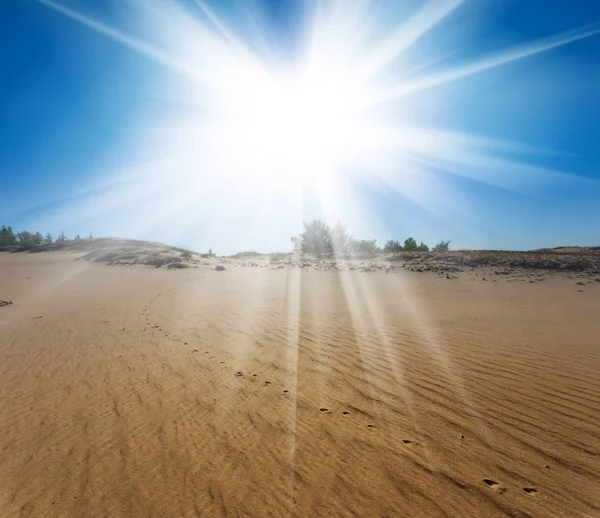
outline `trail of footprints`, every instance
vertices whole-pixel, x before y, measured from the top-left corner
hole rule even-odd
[[[504,494],[508,491],[508,487],[503,487],[500,483],[491,479],[485,478],[481,481],[489,488],[496,491],[500,494]],[[538,493],[538,490],[532,487],[522,487],[523,491],[529,495],[534,496]],[[318,411],[322,414],[332,414],[332,411],[328,408],[324,407],[320,407]],[[403,439],[402,442],[406,445],[416,444],[415,442],[409,439]],[[340,413],[346,417],[351,415],[350,411],[345,410]],[[376,429],[375,425],[371,424],[366,424],[367,429],[372,430]],[[243,377],[244,375],[240,370],[235,373],[235,377]],[[271,381],[265,381],[264,385],[266,386],[271,385]],[[290,390],[284,389],[282,393],[288,394]],[[465,440],[465,436],[461,435],[459,440]],[[545,468],[550,470],[550,466],[546,465]],[[257,374],[252,374],[253,378],[257,376]]]
[[[489,488],[495,490],[501,494],[507,493],[508,489],[507,487],[502,487],[500,483],[491,479],[485,478],[481,481]],[[536,495],[538,491],[534,488],[530,487],[523,487],[523,491],[532,496]]]
[[[161,294],[159,293],[145,306],[142,314],[144,317],[146,326],[142,332],[145,332],[148,327],[159,331],[163,331],[162,327],[157,324],[152,325],[148,313],[150,306]],[[484,485],[490,489],[502,494],[507,492],[509,488],[502,486],[499,482],[485,477],[482,481]],[[538,490],[532,487],[523,487],[522,490],[530,496],[537,496]],[[330,408],[322,407],[318,409],[321,414],[332,414]],[[409,439],[403,439],[402,442],[406,445],[417,444]],[[181,341],[185,345],[189,345],[174,334],[170,337],[176,341]],[[243,371],[236,371],[234,376],[240,378],[244,377]],[[367,424],[366,428],[373,432],[376,428],[374,424]],[[349,411],[345,410],[340,413],[345,417],[352,415]],[[281,392],[286,396],[290,393],[289,389],[285,389]],[[265,379],[264,386],[269,386],[273,383]],[[199,349],[193,349],[190,351],[194,354],[199,353]],[[464,440],[465,436],[461,435],[459,440]],[[252,374],[253,379],[259,376],[256,374]],[[207,359],[215,359],[215,356],[211,356]],[[220,364],[225,364],[225,361],[220,361]],[[546,465],[546,469],[550,469],[550,466]],[[203,354],[209,354],[208,350]],[[168,337],[169,333],[164,335]]]

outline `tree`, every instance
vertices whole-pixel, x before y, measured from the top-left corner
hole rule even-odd
[[[45,238],[44,239],[43,244],[44,244],[48,245],[53,243],[53,239],[51,234],[49,233],[47,233]]]
[[[347,226],[339,222],[331,229],[331,243],[333,250],[337,253],[347,252],[349,249],[349,245],[351,238],[347,231]]]
[[[17,243],[17,239],[15,234],[11,226],[4,226],[4,224],[0,230],[0,246],[13,246]]]
[[[434,246],[432,250],[434,252],[442,252],[449,251],[449,245],[451,242],[450,240],[446,241],[442,240]]]
[[[399,252],[403,250],[403,248],[399,241],[392,240],[388,240],[384,246],[383,251],[386,252]]]
[[[26,231],[22,231],[17,234],[17,243],[21,246],[29,247],[41,245],[43,241],[43,237],[41,233],[37,232],[34,234],[30,232]]]
[[[421,242],[421,243],[417,248],[418,251],[429,251],[429,248],[425,243]]]
[[[57,243],[61,243],[67,241],[67,238],[63,232],[61,232],[57,238],[56,241]]]
[[[311,253],[320,255],[322,254],[332,252],[331,229],[326,223],[319,219],[315,219],[310,222],[303,222],[304,231],[298,236],[301,244],[301,251],[304,253]]]
[[[418,250],[418,247],[416,242],[414,238],[410,237],[405,240],[403,248],[404,251],[414,251]]]
[[[293,236],[292,235],[291,240],[293,247],[293,251],[297,253],[301,251],[302,241],[301,237],[299,236]]]
[[[349,245],[349,251],[356,252],[372,254],[379,250],[376,244],[376,240],[357,240],[353,238],[350,238]]]

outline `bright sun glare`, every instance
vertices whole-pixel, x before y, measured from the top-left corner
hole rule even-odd
[[[368,140],[369,125],[364,107],[366,99],[363,93],[353,87],[352,81],[333,77],[324,70],[319,72],[303,70],[293,74],[267,74],[251,78],[242,85],[240,91],[231,92],[221,100],[218,120],[225,121],[223,138],[231,149],[235,149],[242,160],[265,176],[283,170],[291,174],[311,175],[315,171],[322,172],[324,163],[330,168],[340,167],[344,161],[351,160]]]
[[[268,32],[257,5],[244,2],[244,8],[227,10],[218,2],[211,4],[222,10],[219,16],[204,2],[119,2],[117,8],[127,11],[110,24],[50,0],[40,0],[45,5],[152,59],[169,70],[169,82],[157,96],[186,109],[149,123],[132,139],[131,148],[142,164],[128,179],[122,171],[115,171],[115,184],[130,182],[132,196],[156,186],[162,205],[165,182],[172,182],[169,213],[229,200],[238,209],[246,202],[248,212],[281,211],[289,216],[293,202],[299,212],[302,186],[307,183],[333,218],[344,218],[344,210],[354,212],[361,194],[348,182],[337,181],[347,174],[360,174],[360,180],[400,195],[440,218],[461,217],[470,200],[456,185],[438,178],[462,176],[474,181],[524,193],[547,183],[568,185],[574,178],[561,172],[531,165],[515,156],[525,157],[536,148],[435,125],[436,108],[453,105],[445,85],[600,33],[597,23],[516,45],[475,59],[450,61],[449,56],[469,46],[443,23],[452,17],[455,27],[469,20],[466,0],[435,0],[418,3],[357,1],[307,2],[303,27],[293,57],[279,50],[280,40]],[[429,96],[414,98],[426,90]],[[509,89],[504,101],[514,93]]]

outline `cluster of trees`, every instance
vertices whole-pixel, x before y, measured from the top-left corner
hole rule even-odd
[[[383,252],[417,251],[429,251],[429,246],[422,242],[418,246],[415,238],[410,237],[405,240],[403,245],[398,241],[390,240],[384,245]],[[442,240],[434,246],[430,251],[439,252],[448,251],[450,242]]]
[[[346,225],[338,223],[332,228],[320,219],[315,220],[303,223],[303,232],[297,236],[291,238],[295,251],[320,255],[334,252],[339,253],[356,252],[373,253],[377,251],[376,240],[357,240],[348,233]]]
[[[399,241],[393,240],[389,240],[385,245],[383,249],[384,252],[414,251],[429,251],[429,247],[423,242],[418,246],[415,238],[410,237],[405,240],[403,246]]]
[[[346,253],[359,252],[366,253],[412,251],[429,251],[429,247],[423,243],[418,246],[415,239],[411,237],[405,240],[403,246],[399,241],[389,240],[382,249],[376,244],[376,240],[357,240],[347,232],[347,226],[339,222],[331,227],[319,218],[308,222],[303,222],[303,232],[291,238],[294,247],[294,251],[321,255],[329,253]],[[448,251],[450,241],[441,240],[431,251]]]
[[[33,247],[38,246],[51,244],[55,242],[60,243],[68,240],[63,232],[54,240],[51,234],[47,233],[45,236],[38,232],[33,233],[28,231],[14,232],[11,226],[5,226],[3,225],[0,230],[0,247],[17,246]],[[74,239],[80,239],[79,234]],[[90,238],[92,237],[90,233]]]

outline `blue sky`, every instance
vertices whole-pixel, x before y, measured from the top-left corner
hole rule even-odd
[[[0,64],[3,76],[0,86],[0,223],[43,232],[140,238],[230,254],[248,248],[264,251],[287,250],[302,220],[322,216],[332,222],[343,219],[357,237],[402,240],[410,235],[431,245],[445,237],[457,248],[533,249],[550,245],[600,245],[600,31],[600,2],[579,0],[472,1],[430,2],[340,2],[337,9],[317,10],[317,2],[142,2],[136,7],[117,1],[58,1],[50,4],[27,0],[2,2],[0,9]],[[295,88],[308,63],[317,63],[316,93],[309,97]],[[355,89],[358,62],[370,71],[367,88]],[[307,58],[309,43],[316,41],[315,54]],[[285,92],[275,105],[270,92]],[[368,97],[368,111],[355,108]],[[301,111],[287,104],[308,103]]]

